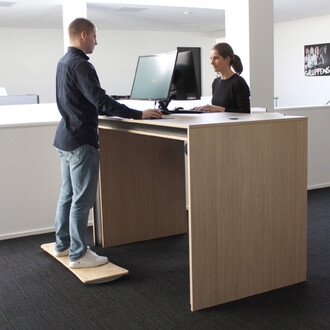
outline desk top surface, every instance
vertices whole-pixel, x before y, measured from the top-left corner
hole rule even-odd
[[[283,114],[275,112],[257,112],[252,114],[234,113],[216,113],[194,114],[177,114],[168,116],[164,115],[162,119],[148,120],[138,120],[124,119],[117,117],[112,117],[100,116],[99,121],[101,125],[111,125],[111,122],[133,123],[141,125],[149,125],[161,127],[168,127],[185,129],[195,127],[218,125],[236,123],[276,120],[280,120],[300,117],[294,116],[284,116]],[[54,102],[49,104],[36,104],[20,105],[0,106],[0,127],[41,125],[56,124],[60,121],[61,117]]]
[[[306,117],[294,116],[286,116],[280,113],[271,112],[265,113],[253,113],[249,114],[241,113],[231,113],[227,112],[225,113],[216,113],[194,114],[178,114],[165,116],[161,119],[145,120],[138,120],[123,119],[116,117],[112,117],[100,116],[99,119],[101,125],[111,125],[111,122],[115,121],[119,121],[123,123],[139,123],[139,125],[147,125],[169,127],[186,129],[195,127],[212,126],[224,125],[236,123],[244,123],[264,121],[283,120],[302,118]]]

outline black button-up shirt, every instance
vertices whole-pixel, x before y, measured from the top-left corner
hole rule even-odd
[[[54,141],[54,146],[65,151],[72,151],[84,144],[88,144],[98,148],[98,136],[97,132],[98,122],[98,115],[102,113],[127,118],[141,119],[143,113],[137,110],[131,109],[115,100],[106,94],[105,90],[102,89],[95,69],[92,64],[88,62],[89,58],[83,51],[73,47],[69,47],[67,52],[58,63],[56,75],[56,100],[59,111],[62,117],[57,129]]]

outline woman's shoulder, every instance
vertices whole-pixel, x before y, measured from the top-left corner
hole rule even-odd
[[[212,86],[214,87],[220,84],[221,82],[221,77],[216,77],[213,81]]]
[[[233,85],[236,90],[242,92],[240,93],[249,94],[250,96],[250,91],[249,87],[244,78],[237,74],[235,74],[236,76],[234,80]]]
[[[226,84],[226,85],[230,84],[229,85],[235,84],[233,85],[247,85],[247,84],[244,78],[236,73],[229,78],[224,80],[223,80],[219,77],[215,78],[213,82],[213,86],[215,86],[221,84],[222,82]]]
[[[245,82],[245,79],[240,75],[236,73],[231,77],[231,78],[236,81]]]
[[[244,78],[241,76],[237,74],[235,74],[232,76],[233,80],[233,81],[236,85],[241,86],[248,86]]]

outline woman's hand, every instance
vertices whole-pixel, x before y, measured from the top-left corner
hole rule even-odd
[[[212,105],[203,105],[205,106],[201,106],[193,108],[193,110],[203,111],[208,112],[225,112],[225,108],[223,107]]]

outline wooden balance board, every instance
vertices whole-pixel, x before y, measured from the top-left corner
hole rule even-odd
[[[52,243],[48,243],[41,245],[41,248],[52,256],[56,259],[66,267],[84,283],[89,284],[95,284],[107,282],[115,280],[129,273],[126,269],[120,267],[110,262],[100,266],[87,268],[82,268],[72,269],[68,267],[69,261],[69,256],[60,257],[56,257],[54,253],[55,253],[54,246],[55,248],[55,242]]]

